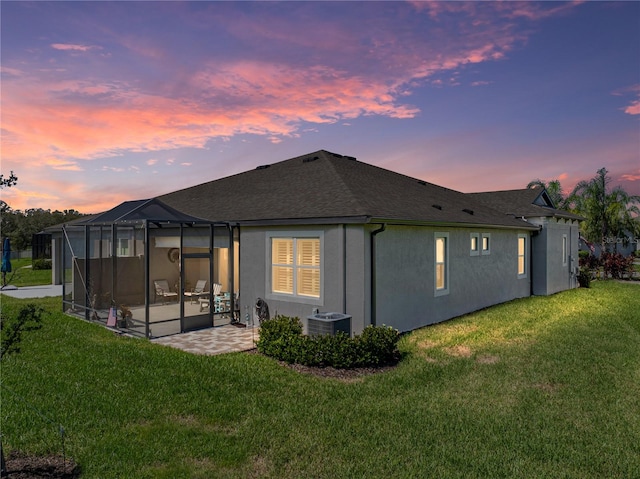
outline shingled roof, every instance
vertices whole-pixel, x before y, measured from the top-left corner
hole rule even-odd
[[[160,196],[161,201],[187,214],[215,221],[228,221],[242,224],[353,223],[381,222],[404,224],[476,225],[528,229],[534,227],[519,219],[515,219],[491,208],[469,195],[429,183],[359,161],[351,157],[320,150],[316,152],[272,164],[266,164],[252,170]]]
[[[556,209],[553,203],[545,189],[540,187],[522,189],[487,192],[475,193],[469,193],[470,196],[477,200],[494,209],[517,218],[546,217],[553,217],[574,220],[585,220],[581,216],[562,210]]]

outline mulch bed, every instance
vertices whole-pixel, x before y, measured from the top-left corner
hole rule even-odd
[[[323,378],[330,378],[340,380],[346,382],[352,382],[371,375],[382,373],[392,370],[398,366],[398,363],[391,365],[376,367],[372,367],[345,369],[341,369],[330,367],[313,367],[296,364],[291,364],[284,361],[277,361],[280,365],[301,373]],[[256,348],[245,352],[249,354],[262,354]]]
[[[13,451],[6,458],[6,468],[8,475],[3,477],[10,479],[74,479],[80,477],[80,467],[71,459],[60,456],[32,456]]]

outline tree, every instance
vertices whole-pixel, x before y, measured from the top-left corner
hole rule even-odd
[[[13,171],[11,171],[9,178],[4,178],[4,174],[0,174],[0,189],[6,187],[11,187],[16,185],[17,183],[18,177],[16,176],[15,175]]]
[[[567,199],[567,203],[573,211],[585,217],[587,221],[583,222],[583,234],[588,241],[602,245],[604,250],[608,252],[608,247],[613,244],[617,245],[619,240],[626,238],[629,233],[637,237],[640,233],[640,226],[637,218],[640,213],[640,196],[629,195],[621,186],[609,189],[611,179],[606,168],[600,168],[592,180],[579,182]]]
[[[548,183],[544,182],[545,181],[539,179],[535,179],[528,183],[527,188],[531,189],[533,188],[540,187],[545,188],[556,208],[561,209],[565,209],[566,205],[566,199],[561,185],[559,180],[552,180]]]
[[[73,209],[61,211],[56,210],[52,212],[41,208],[29,209],[24,211],[14,210],[5,202],[0,200],[0,207],[1,213],[0,222],[0,226],[3,236],[9,237],[12,243],[13,249],[18,250],[28,249],[32,243],[32,236],[51,226],[71,221],[79,218],[85,215]],[[0,174],[0,189],[16,186],[18,178],[12,170],[8,179]]]
[[[13,171],[11,171],[9,178],[4,178],[4,174],[0,174],[0,189],[4,188],[8,188],[16,185],[18,179],[15,175]],[[8,204],[4,201],[0,199],[0,213],[4,217],[5,213],[12,211]],[[5,225],[3,223],[3,231]]]

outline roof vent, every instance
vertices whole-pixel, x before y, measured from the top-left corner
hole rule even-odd
[[[312,162],[319,159],[318,155],[313,157],[309,157],[302,159],[303,163],[307,163]]]
[[[268,168],[272,165],[266,164],[268,165],[261,165],[257,167],[256,166],[256,170],[263,170]]]
[[[465,207],[462,211],[468,214],[473,215],[474,215],[474,211],[470,209],[466,208]]]
[[[425,186],[427,185],[427,182],[423,180],[418,180],[417,182],[422,185]]]
[[[437,204],[434,204],[431,206],[439,210],[442,210],[442,206]]]
[[[343,158],[349,160],[353,161],[357,161],[356,157],[348,156],[343,156]]]

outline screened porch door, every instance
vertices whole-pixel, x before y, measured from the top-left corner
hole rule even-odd
[[[206,253],[184,253],[181,258],[180,295],[182,299],[181,308],[181,331],[186,332],[213,326],[213,317],[209,303],[213,274],[213,255]]]

